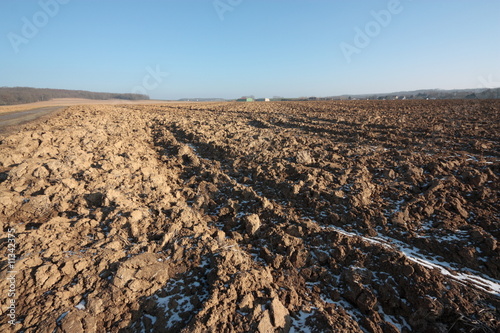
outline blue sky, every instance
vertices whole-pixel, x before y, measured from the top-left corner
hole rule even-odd
[[[0,86],[26,86],[114,92],[145,92],[156,99],[175,99],[189,97],[212,97],[235,98],[243,95],[295,97],[387,92],[430,88],[453,89],[500,86],[500,1],[492,0],[399,0],[361,0],[357,1],[319,0],[182,0],[177,1],[143,0],[1,0],[0,5]]]

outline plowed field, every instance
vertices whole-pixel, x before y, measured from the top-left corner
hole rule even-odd
[[[0,332],[457,332],[498,332],[500,321],[500,206],[498,202],[500,190],[500,101],[337,101],[325,102],[213,103],[150,105],[96,105],[72,106],[45,121],[26,125],[16,133],[0,138],[0,218],[2,251],[0,297],[2,301]],[[14,299],[15,310],[7,309]]]

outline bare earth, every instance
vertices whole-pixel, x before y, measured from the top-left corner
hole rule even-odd
[[[50,107],[44,107],[35,109],[31,109],[23,111],[10,112],[6,113],[0,113],[0,134],[4,134],[12,132],[17,131],[19,125],[32,121],[36,120],[42,117],[47,116],[57,111],[65,109],[64,107],[56,106]]]
[[[0,137],[0,219],[3,256],[0,267],[2,311],[0,332],[434,332],[498,332],[500,321],[500,208],[498,204],[500,167],[500,101],[390,101],[169,104],[159,105],[74,105],[48,119],[27,125],[12,135]],[[9,280],[15,276],[15,325],[8,324]],[[16,254],[15,266],[8,266],[7,253]],[[9,237],[15,239],[15,247],[7,247]]]

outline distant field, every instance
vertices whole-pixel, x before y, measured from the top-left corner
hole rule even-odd
[[[165,101],[153,100],[121,100],[117,99],[109,100],[93,100],[89,99],[67,98],[60,98],[47,101],[33,103],[13,105],[4,106],[0,106],[0,113],[6,113],[10,112],[23,111],[45,107],[52,106],[66,106],[79,105],[104,104],[108,105],[125,104],[148,104],[169,103]]]

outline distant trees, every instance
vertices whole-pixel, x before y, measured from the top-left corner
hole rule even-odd
[[[479,93],[477,97],[483,99],[496,99],[500,98],[500,88],[495,88],[493,89],[489,89]]]
[[[115,99],[130,100],[148,100],[150,96],[141,94],[124,93],[120,94],[114,93],[104,93],[76,90],[50,89],[42,89],[26,87],[0,87],[0,105],[8,105],[29,103],[41,101],[47,101],[56,98],[79,98],[99,100]]]

